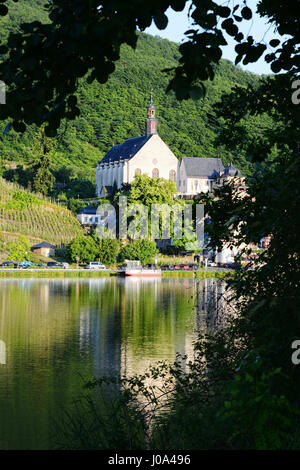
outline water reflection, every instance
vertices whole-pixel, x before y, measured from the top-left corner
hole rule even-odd
[[[192,358],[193,344],[198,330],[208,330],[215,327],[217,320],[216,312],[222,307],[221,295],[225,284],[213,280],[175,279],[92,278],[88,279],[41,279],[3,280],[0,284],[0,449],[48,448],[50,421],[82,391],[82,377],[114,373],[130,374],[143,372],[148,365],[162,359],[174,361],[177,351]]]
[[[4,341],[0,340],[0,364],[4,365],[5,363],[6,365],[6,345]]]

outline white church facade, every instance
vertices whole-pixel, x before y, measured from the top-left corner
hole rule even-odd
[[[150,177],[169,179],[175,182],[178,195],[183,196],[192,196],[204,192],[212,191],[217,177],[227,179],[235,176],[242,177],[241,173],[230,164],[225,169],[220,158],[209,158],[183,157],[180,162],[157,133],[157,127],[156,110],[151,96],[150,104],[147,109],[147,118],[145,122],[145,135],[140,137],[128,139],[122,144],[114,146],[97,165],[96,172],[96,197],[104,197],[110,194],[116,189],[121,189],[122,184],[131,184],[137,174],[146,174]]]

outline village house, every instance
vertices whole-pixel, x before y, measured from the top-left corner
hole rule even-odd
[[[31,250],[33,253],[41,255],[47,257],[51,257],[55,255],[55,249],[57,248],[56,245],[53,245],[47,242],[44,241],[40,243],[32,246],[31,245]]]
[[[79,211],[77,215],[77,218],[83,227],[84,226],[88,227],[91,226],[96,226],[99,222],[99,218],[97,215],[97,209],[88,205]]]

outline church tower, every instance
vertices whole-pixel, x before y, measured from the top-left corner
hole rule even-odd
[[[145,121],[145,134],[147,138],[154,134],[157,134],[157,124],[156,113],[156,109],[153,103],[152,94],[151,95],[150,100],[150,104],[148,105],[147,112],[147,118]]]

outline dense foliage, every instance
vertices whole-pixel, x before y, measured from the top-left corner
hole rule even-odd
[[[158,250],[154,241],[148,240],[135,240],[122,247],[120,254],[120,261],[131,260],[140,260],[142,265],[154,263],[154,257],[158,254]]]
[[[15,261],[24,260],[30,260],[30,245],[27,238],[23,235],[19,235],[17,238],[9,243],[9,249],[10,259]]]
[[[75,238],[69,243],[68,247],[68,254],[71,261],[76,262],[78,257],[80,262],[89,262],[97,260],[101,261],[104,265],[110,266],[116,263],[117,259],[120,249],[120,242],[115,239],[99,239],[97,235],[95,231],[92,235],[81,235]]]
[[[251,253],[250,243],[256,244],[262,236],[271,235],[271,245],[248,267],[239,271],[233,280],[228,281],[228,304],[224,312],[234,305],[234,314],[223,318],[222,327],[212,333],[201,334],[195,348],[194,361],[182,368],[182,358],[170,366],[164,364],[152,368],[140,377],[120,378],[121,387],[134,403],[142,396],[141,412],[145,419],[151,419],[149,446],[155,449],[287,449],[299,449],[299,376],[297,364],[292,361],[292,343],[300,338],[299,319],[300,296],[299,195],[300,170],[299,137],[299,109],[291,100],[291,81],[299,67],[299,22],[295,21],[294,9],[298,2],[293,2],[289,11],[286,3],[261,1],[258,10],[274,21],[281,35],[289,31],[290,37],[281,48],[268,58],[275,73],[286,69],[289,73],[262,80],[258,87],[236,88],[229,96],[224,96],[218,108],[218,115],[225,120],[219,139],[231,150],[246,151],[254,161],[265,161],[264,172],[258,172],[250,179],[246,193],[241,194],[231,182],[217,191],[217,198],[203,197],[211,219],[209,230],[211,245],[221,247],[226,243],[240,247],[247,254]],[[248,38],[249,49],[241,44],[236,49],[240,59],[256,61],[266,48],[255,44]],[[215,18],[199,6],[200,25],[204,22],[213,26]],[[262,126],[257,133],[247,120],[256,117],[261,120]],[[235,36],[237,32],[233,21],[226,21],[228,32]],[[265,113],[275,118],[277,124],[270,126]],[[102,386],[104,382],[100,379],[90,383],[91,387]],[[157,380],[157,385],[148,387],[149,379]],[[191,48],[190,59],[195,60],[195,53]],[[191,63],[188,80],[193,78]],[[271,46],[276,48],[280,42],[273,41]]]
[[[128,204],[140,203],[150,208],[151,204],[163,204],[161,203],[172,204],[173,202],[173,197],[176,193],[176,184],[170,180],[167,180],[163,178],[152,178],[145,174],[141,175],[137,175],[132,183],[128,192]],[[123,194],[127,194],[124,191]]]
[[[98,260],[107,266],[115,265],[117,261],[122,262],[126,259],[131,260],[140,260],[143,265],[154,262],[154,257],[158,252],[155,242],[150,240],[135,240],[127,244],[122,244],[118,239],[99,239],[95,232],[91,235],[81,235],[74,238],[68,245],[68,257],[75,263],[79,257],[79,262],[89,262]]]
[[[107,266],[111,266],[115,264],[120,251],[120,242],[116,239],[98,239],[96,240],[97,246],[97,255],[101,261],[101,262]]]
[[[222,144],[216,146],[214,140],[223,121],[216,117],[212,105],[219,100],[223,92],[229,92],[234,84],[245,86],[249,83],[255,85],[258,81],[255,75],[244,72],[228,61],[221,61],[216,68],[215,80],[207,86],[206,96],[200,101],[177,101],[173,92],[165,94],[168,78],[161,70],[176,66],[179,56],[178,45],[169,41],[139,33],[137,47],[134,52],[127,44],[122,46],[120,59],[116,64],[115,70],[106,83],[100,84],[96,81],[89,85],[84,77],[78,81],[77,97],[81,113],[74,121],[63,121],[59,129],[57,138],[53,143],[50,166],[55,177],[68,197],[94,197],[94,188],[89,181],[94,182],[96,164],[113,145],[121,143],[126,139],[144,134],[144,122],[150,91],[153,90],[155,104],[157,108],[159,134],[176,156],[221,157],[225,165],[231,161],[246,174],[252,173],[253,167],[246,161],[244,152],[230,152],[224,149]],[[0,153],[3,167],[7,164],[9,173],[3,175],[26,186],[31,176],[9,168],[12,161],[29,167],[36,158],[35,143],[40,137],[40,133],[34,125],[29,125],[26,132],[19,134],[12,129],[0,139]],[[44,22],[47,16],[37,0],[26,0],[26,10],[23,1],[11,4],[8,17],[0,19],[3,35],[7,30],[8,18],[10,30],[18,31],[21,21],[32,21],[38,18]],[[254,130],[263,123],[261,119],[254,120],[248,119],[249,124]],[[72,174],[66,179],[66,171],[62,167],[66,168]],[[80,180],[86,180],[85,187],[80,187]],[[8,121],[2,121],[3,130]]]
[[[70,259],[74,262],[76,262],[78,257],[80,262],[89,262],[94,261],[96,257],[97,249],[94,239],[91,236],[81,235],[76,237],[69,243],[68,247],[68,251]]]
[[[119,60],[121,46],[126,43],[135,49],[138,40],[137,29],[144,31],[153,21],[160,30],[166,28],[168,21],[165,11],[170,7],[177,11],[183,11],[187,0],[154,0],[146,5],[139,0],[133,0],[125,3],[121,0],[92,0],[87,3],[83,0],[53,0],[46,4],[51,22],[46,24],[37,21],[20,25],[21,34],[10,34],[7,45],[1,45],[0,53],[8,55],[0,66],[0,72],[5,82],[9,85],[7,105],[1,109],[1,116],[12,119],[15,130],[23,132],[28,124],[34,123],[39,126],[47,121],[46,133],[50,136],[55,134],[63,118],[73,119],[80,115],[77,98],[74,93],[77,89],[77,79],[86,76],[89,84],[95,80],[104,84],[115,70],[115,62]],[[287,34],[292,36],[285,41],[273,39],[266,44],[263,37],[258,43],[249,34],[245,37],[241,30],[241,25],[252,20],[253,14],[246,1],[242,4],[235,3],[225,6],[210,0],[203,3],[198,0],[193,0],[189,13],[191,20],[191,27],[186,33],[186,41],[179,46],[179,63],[167,68],[171,73],[168,90],[175,90],[177,98],[182,99],[191,97],[198,98],[205,94],[204,82],[215,78],[215,65],[219,63],[222,56],[222,46],[227,45],[226,37],[232,37],[236,45],[236,64],[242,60],[244,64],[255,62],[262,56],[271,64],[272,70],[276,73],[282,70],[296,72],[299,68],[298,46],[299,24],[293,20],[300,1],[290,0],[282,5],[281,1],[260,0],[258,8],[258,13],[270,22],[279,24],[278,30],[281,35]],[[8,6],[1,5],[0,13],[4,16],[8,13]]]
[[[299,376],[297,365],[292,362],[292,342],[300,337],[299,318],[300,297],[299,194],[300,171],[299,140],[299,111],[291,101],[291,81],[299,71],[299,23],[296,16],[300,1],[260,0],[257,11],[276,26],[281,35],[289,34],[287,41],[273,40],[267,45],[274,50],[265,56],[275,74],[282,70],[289,72],[246,88],[240,87],[221,101],[218,119],[224,119],[220,141],[232,151],[250,152],[253,160],[265,160],[265,172],[254,175],[243,197],[230,183],[219,190],[217,199],[204,198],[211,218],[210,237],[212,245],[255,243],[264,235],[271,235],[271,245],[254,263],[251,269],[243,269],[228,283],[230,302],[235,308],[235,314],[223,319],[222,329],[201,335],[195,347],[195,360],[183,369],[181,360],[170,366],[164,365],[153,367],[141,377],[121,378],[119,382],[126,398],[125,410],[136,409],[139,396],[144,398],[139,412],[145,420],[152,418],[145,442],[156,449],[218,448],[235,449],[272,449],[299,448]],[[153,19],[162,30],[168,22],[164,13],[170,2],[157,0],[146,6],[137,0],[128,4],[120,1],[110,2],[89,2],[90,9],[100,4],[104,7],[87,22],[88,6],[79,0],[60,2],[53,0],[52,19],[66,26],[63,38],[58,34],[50,47],[45,37],[53,39],[56,27],[36,24],[27,28],[29,34],[12,38],[10,57],[0,68],[8,74],[20,67],[19,83],[13,82],[11,106],[3,113],[15,119],[15,129],[23,130],[28,123],[49,121],[48,133],[53,134],[63,116],[72,118],[79,114],[76,97],[72,96],[76,89],[76,77],[89,73],[100,82],[105,82],[114,68],[113,64],[119,57],[119,45],[125,42],[136,46],[136,25],[145,28]],[[266,43],[255,43],[251,35],[246,38],[239,32],[238,22],[252,19],[252,11],[245,5],[221,6],[212,1],[202,2],[194,0],[195,11],[191,14],[197,25],[188,35],[191,40],[180,46],[182,57],[171,84],[180,98],[199,94],[194,82],[215,77],[215,64],[220,62],[224,31],[236,41],[237,62],[255,62],[268,51]],[[51,71],[44,61],[54,49],[61,52]],[[20,82],[27,91],[26,83],[33,83],[37,83],[35,90],[24,99],[24,93],[18,94]],[[182,10],[186,1],[171,1],[175,9]],[[29,58],[35,41],[43,45]],[[91,388],[103,383],[101,378],[90,383]],[[157,387],[149,386],[149,379],[158,379]],[[61,59],[68,60],[69,68],[61,68]],[[257,132],[252,126],[252,122],[263,124]],[[14,55],[21,45],[24,51],[23,56]],[[266,118],[266,114],[275,117],[275,126]],[[49,97],[49,108],[44,108],[45,96]],[[96,448],[108,445],[98,440]],[[121,26],[119,35],[112,34]],[[98,19],[102,20],[101,29],[97,23]],[[71,31],[73,39],[67,43]],[[93,42],[95,34],[99,40]]]

